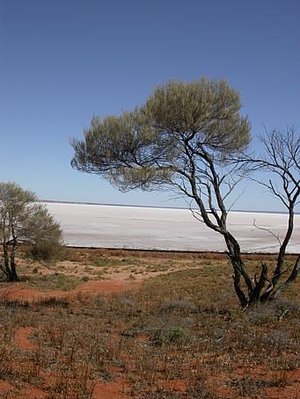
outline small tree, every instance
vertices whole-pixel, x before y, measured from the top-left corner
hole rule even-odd
[[[62,232],[59,225],[49,213],[46,207],[36,202],[37,200],[36,196],[31,192],[23,189],[15,183],[0,183],[0,242],[3,254],[2,255],[1,270],[4,274],[7,281],[19,281],[16,266],[16,255],[17,249],[20,243],[25,243],[34,244],[42,242],[52,242],[58,245],[62,243]]]
[[[103,119],[93,118],[90,129],[86,130],[82,141],[75,139],[72,143],[75,153],[71,165],[79,171],[98,174],[106,178],[121,190],[140,188],[144,190],[153,190],[163,188],[175,190],[190,200],[192,205],[197,207],[194,215],[217,233],[223,236],[227,248],[226,252],[233,268],[233,277],[235,292],[242,306],[246,307],[261,300],[266,282],[266,265],[262,264],[259,276],[250,277],[242,258],[238,241],[227,227],[228,210],[232,204],[231,194],[241,177],[244,163],[233,161],[247,148],[250,138],[250,126],[247,118],[240,115],[240,103],[239,94],[224,81],[211,81],[202,79],[194,82],[172,81],[156,89],[143,106],[120,116],[111,116]]]

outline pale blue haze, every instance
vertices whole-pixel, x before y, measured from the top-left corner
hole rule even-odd
[[[69,168],[72,151],[69,141],[72,136],[80,137],[94,115],[117,114],[142,103],[156,86],[170,79],[224,78],[240,92],[243,104],[243,113],[248,115],[251,122],[253,135],[261,134],[265,128],[284,128],[288,125],[294,125],[300,130],[300,2],[296,0],[225,0],[206,1],[198,0],[155,0],[149,1],[135,0],[87,1],[65,0],[0,0],[0,134],[1,138],[0,181],[13,181],[36,192],[41,199],[80,201],[137,205],[172,206],[184,206],[185,202],[166,194],[135,192],[121,194],[96,176],[81,174]],[[236,204],[235,209],[258,210],[281,210],[281,206],[258,187],[248,184],[248,188]]]

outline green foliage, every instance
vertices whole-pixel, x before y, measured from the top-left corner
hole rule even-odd
[[[179,326],[175,326],[167,328],[166,328],[155,332],[152,339],[155,344],[158,345],[167,344],[165,345],[174,344],[179,344],[184,342],[184,341],[187,337],[187,331],[183,328]]]
[[[15,259],[17,248],[20,243],[24,243],[33,245],[33,252],[37,255],[38,251],[40,256],[49,257],[51,252],[50,247],[52,247],[52,254],[54,246],[58,247],[62,241],[62,232],[59,225],[50,214],[45,206],[38,203],[35,194],[22,188],[16,184],[10,183],[0,183],[0,245],[2,246],[3,256],[1,266],[1,270],[8,281],[14,281],[18,280]]]
[[[212,152],[214,161],[218,161],[224,164],[227,155],[245,148],[249,141],[249,123],[247,119],[239,115],[240,105],[239,94],[224,81],[213,81],[203,79],[193,82],[170,81],[165,85],[157,88],[144,105],[131,112],[124,113],[120,116],[111,116],[101,119],[96,117],[92,120],[90,129],[86,130],[82,141],[74,139],[72,143],[75,153],[74,157],[71,163],[73,167],[81,171],[103,175],[108,180],[122,190],[130,190],[138,187],[146,190],[157,189],[165,186],[177,184],[178,178],[182,179],[191,160],[191,153],[193,158],[193,163],[202,162],[201,157],[203,150]]]
[[[35,195],[31,192],[23,189],[19,186],[17,184],[8,182],[9,183],[0,183],[0,239],[1,243],[11,240],[13,235],[19,236],[23,234],[24,223],[25,223],[30,215],[28,206],[32,204],[37,200]]]
[[[243,118],[239,115],[240,105],[239,94],[228,85],[226,81],[218,81],[202,79],[194,82],[171,81],[163,86],[157,88],[147,101],[144,109],[153,125],[162,130],[172,132],[187,139],[191,135],[195,135],[196,140],[206,144],[221,152],[226,153],[244,148],[249,140],[249,125],[247,118]]]
[[[28,255],[33,259],[39,261],[43,261],[48,262],[59,259],[61,257],[63,250],[63,248],[59,241],[53,240],[38,240],[31,246],[28,252]]]
[[[19,186],[14,183],[0,183],[0,240],[1,244],[10,243],[13,241],[30,243],[34,243],[42,241],[55,241],[60,242],[62,233],[59,225],[50,214],[45,206],[36,202],[37,198],[32,192],[24,190]]]

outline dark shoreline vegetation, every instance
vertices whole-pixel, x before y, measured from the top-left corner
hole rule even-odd
[[[60,260],[46,264],[34,262],[28,258],[24,246],[18,259],[21,279],[19,283],[0,283],[1,340],[0,345],[0,399],[34,398],[65,399],[135,398],[200,399],[274,398],[297,399],[300,385],[300,361],[299,355],[300,333],[300,286],[298,280],[288,288],[279,299],[269,304],[259,305],[245,312],[240,307],[230,284],[231,268],[225,255],[216,253],[186,253],[144,251],[66,248]],[[254,273],[261,258],[272,268],[276,255],[252,254],[245,257],[248,266]],[[97,283],[104,286],[117,281],[125,285],[118,291],[88,289]],[[288,255],[287,262],[295,260],[293,256]],[[42,290],[42,295],[33,295]]]
[[[172,250],[154,249],[132,248],[122,248],[106,247],[80,246],[68,245],[65,247],[72,249],[80,249],[85,250],[83,249],[92,250],[100,250],[116,252],[121,251],[125,253],[128,252],[128,253],[135,252],[140,253],[144,252],[147,253],[162,254],[166,254],[164,253],[170,254],[175,253],[173,254],[197,255],[210,256],[210,255],[218,257],[218,256],[222,256],[226,257],[226,253],[223,251],[207,251],[185,250]],[[249,257],[254,256],[252,257],[257,257],[262,260],[271,256],[275,258],[278,252],[242,252],[243,256]],[[297,257],[298,253],[289,252],[287,256],[293,257]]]

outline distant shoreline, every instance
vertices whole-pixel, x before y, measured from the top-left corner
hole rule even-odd
[[[188,210],[188,208],[177,207],[173,206],[163,206],[141,205],[119,204],[112,203],[114,204],[102,203],[92,202],[76,201],[54,200],[49,200],[39,199],[38,201],[42,203],[64,204],[85,205],[99,206],[122,207],[142,208],[157,209],[169,209]],[[249,210],[240,210],[234,209],[236,210],[230,210],[229,213],[233,212],[236,213],[240,212],[243,213],[251,213],[272,214],[281,214],[285,215],[289,212],[279,211],[271,211]],[[295,212],[295,216],[296,215],[300,214],[300,212]]]

